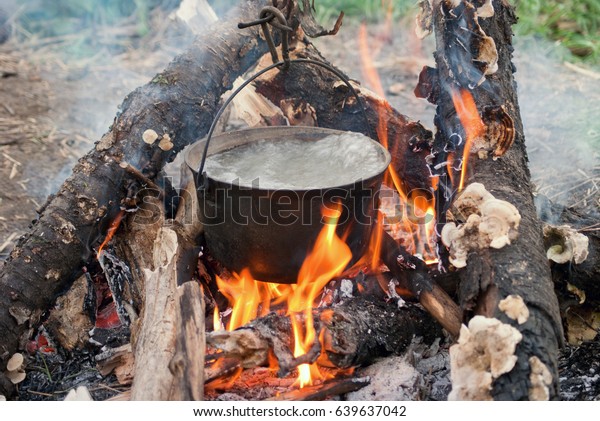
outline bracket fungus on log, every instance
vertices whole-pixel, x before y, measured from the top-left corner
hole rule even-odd
[[[447,223],[442,230],[441,236],[443,244],[449,248],[450,254],[450,262],[459,269],[466,266],[468,252],[490,247],[499,249],[509,244],[516,239],[521,218],[517,208],[509,202],[497,199],[479,183],[472,183],[467,187],[459,198],[455,201],[454,208],[466,221],[462,224],[457,226],[454,222]]]
[[[589,242],[589,238],[568,225],[554,226],[546,223],[543,228],[544,241],[547,252],[548,259],[559,264],[563,264],[571,262],[579,264],[585,261],[588,255],[588,250]]]
[[[450,355],[452,388],[448,400],[492,400],[492,383],[494,379],[512,370],[518,360],[515,352],[517,345],[522,340],[522,335],[517,329],[494,318],[489,318],[482,316],[475,316],[470,321],[468,326],[462,326],[458,343],[450,347]]]
[[[518,324],[523,324],[528,320],[529,316],[529,310],[526,305],[522,297],[513,294],[500,301],[498,304],[499,309],[505,313],[508,317],[518,322]]]

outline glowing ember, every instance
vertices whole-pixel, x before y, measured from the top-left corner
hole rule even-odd
[[[121,210],[118,214],[113,221],[112,220],[108,229],[107,234],[104,240],[99,247],[97,254],[97,258],[99,258],[101,253],[104,248],[110,241],[113,237],[117,230],[125,214],[125,211]]]
[[[462,160],[462,167],[458,189],[458,191],[462,191],[466,175],[468,161],[471,151],[472,145],[475,139],[482,136],[485,132],[485,127],[480,117],[474,100],[470,92],[464,88],[459,91],[451,90],[452,98],[457,114],[464,129],[466,136]]]

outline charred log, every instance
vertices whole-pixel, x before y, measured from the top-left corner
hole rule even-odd
[[[317,310],[315,326],[317,331],[323,330],[324,345],[323,352],[319,360],[320,364],[341,368],[368,364],[376,358],[403,352],[410,343],[414,336],[423,336],[428,343],[442,336],[439,326],[420,308],[412,304],[399,305],[395,302],[386,302],[357,296],[337,306]],[[241,366],[248,368],[266,364],[269,350],[273,351],[278,360],[281,374],[286,375],[298,365],[308,361],[295,361],[290,350],[291,336],[291,325],[289,317],[272,313],[250,323],[246,326],[232,332],[217,331],[207,334],[207,346],[220,350],[220,357],[234,358],[241,362]]]
[[[563,335],[557,301],[553,288],[542,239],[541,226],[534,207],[522,126],[513,75],[511,27],[516,21],[513,8],[504,1],[494,2],[493,16],[488,9],[485,14],[469,1],[455,2],[443,0],[434,2],[433,14],[437,45],[435,54],[438,81],[431,86],[439,86],[435,122],[438,129],[434,143],[435,164],[439,165],[447,161],[449,150],[460,156],[467,135],[453,104],[452,93],[468,92],[472,95],[478,111],[486,124],[486,110],[502,110],[508,115],[497,122],[499,126],[505,126],[507,137],[503,138],[501,147],[474,154],[471,148],[466,184],[480,182],[496,197],[515,205],[521,218],[517,239],[502,248],[484,248],[469,252],[465,269],[459,269],[460,284],[458,290],[460,304],[467,318],[476,314],[499,319],[502,323],[515,328],[522,337],[515,348],[516,362],[507,374],[494,373],[491,392],[485,392],[479,399],[516,400],[545,398],[556,399],[558,388],[557,354]],[[521,297],[529,312],[528,319],[521,324],[499,308],[499,302],[510,296]],[[440,172],[440,186],[437,201],[439,215],[445,213],[456,190],[447,174]],[[484,137],[490,144],[497,127],[491,130],[488,123]],[[456,393],[455,397],[467,399],[472,395]]]
[[[549,207],[542,211],[541,217],[544,222],[554,227],[567,226],[571,228],[573,233],[578,233],[587,237],[587,254],[582,261],[575,261],[572,250],[570,254],[566,253],[564,261],[557,262],[558,258],[551,261],[553,281],[558,288],[565,289],[567,283],[572,285],[578,289],[585,292],[585,301],[591,304],[596,304],[600,303],[600,266],[600,223],[599,218],[580,213],[576,210],[549,204]],[[546,238],[545,242],[547,253],[549,248],[558,245],[550,238]],[[565,237],[556,239],[560,244],[571,239]],[[561,244],[562,249],[568,249],[570,245]]]

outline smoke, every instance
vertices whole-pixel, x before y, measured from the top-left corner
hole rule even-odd
[[[600,107],[600,74],[584,70],[582,66],[571,64],[565,60],[565,50],[559,45],[535,38],[516,38],[515,49],[516,78],[518,85],[518,95],[524,127],[532,180],[536,187],[538,194],[561,206],[578,208],[597,216],[600,205],[600,122],[597,112]],[[547,199],[536,200],[539,213],[548,213]]]
[[[56,191],[69,175],[77,159],[90,150],[95,142],[108,130],[118,112],[118,107],[128,93],[149,81],[193,41],[193,35],[173,14],[180,0],[109,0],[89,1],[67,0],[28,0],[2,6],[14,19],[13,42],[27,60],[37,68],[42,79],[47,82],[50,103],[47,117],[52,127],[48,136],[42,140],[39,156],[32,157],[24,167],[24,178],[36,181],[29,184],[29,194],[39,200]]]

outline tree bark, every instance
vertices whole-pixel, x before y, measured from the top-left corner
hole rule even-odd
[[[247,70],[268,50],[256,27],[241,31],[236,28],[240,19],[250,20],[256,17],[263,2],[246,1],[229,18],[210,27],[197,39],[188,52],[178,57],[149,83],[128,95],[121,106],[121,112],[116,118],[110,130],[85,157],[81,159],[56,195],[49,198],[33,228],[21,238],[0,273],[0,287],[4,292],[0,296],[0,369],[4,368],[6,361],[25,341],[58,294],[66,290],[83,264],[93,252],[93,248],[121,206],[135,206],[135,194],[143,187],[145,179],[153,180],[166,163],[174,158],[181,149],[206,134],[223,93],[229,89],[236,78]],[[149,129],[154,130],[161,138],[151,145],[142,142],[142,134]],[[11,313],[26,314],[28,321],[18,323]],[[124,168],[126,162],[142,176],[135,176]]]
[[[465,183],[479,182],[497,198],[507,201],[516,206],[521,216],[518,238],[510,244],[500,249],[484,248],[468,255],[466,268],[459,270],[460,283],[458,289],[460,304],[467,319],[475,314],[498,318],[502,322],[514,326],[523,336],[516,349],[517,363],[511,371],[493,380],[491,395],[495,400],[520,400],[532,398],[533,357],[539,358],[552,374],[551,384],[547,385],[546,398],[555,399],[558,392],[557,352],[563,336],[558,306],[543,245],[541,226],[534,206],[523,133],[511,60],[513,48],[511,26],[516,20],[513,8],[503,0],[493,2],[494,15],[486,18],[477,17],[477,9],[483,2],[435,0],[433,10],[433,17],[437,44],[435,55],[437,72],[433,72],[433,87],[426,96],[437,104],[435,122],[438,130],[434,142],[435,164],[446,161],[446,151],[457,146],[451,142],[459,134],[465,137],[465,129],[461,126],[451,95],[452,91],[468,90],[472,95],[480,114],[491,108],[503,107],[514,123],[514,144],[502,155],[482,160],[476,155],[469,156],[470,171]],[[512,294],[522,297],[529,310],[529,317],[526,323],[518,324],[498,308],[499,301]],[[477,21],[485,34],[493,39],[497,53],[497,72],[484,65],[493,63],[493,57],[484,57],[484,38],[474,25]],[[447,195],[438,194],[438,211],[443,213],[450,203],[443,203]],[[423,73],[421,80],[431,78],[432,73],[430,68],[428,76]],[[456,155],[461,157],[462,149],[457,148]],[[440,179],[441,186],[448,181]]]

